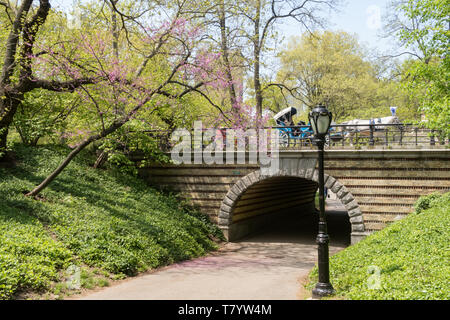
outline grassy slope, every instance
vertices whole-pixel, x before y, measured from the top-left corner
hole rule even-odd
[[[80,155],[43,193],[41,202],[23,197],[23,192],[32,188],[56,167],[68,150],[60,147],[50,146],[35,149],[16,145],[17,166],[13,168],[0,168],[0,299],[12,298],[18,292],[31,289],[37,290],[48,289],[51,283],[64,280],[62,271],[72,264],[79,265],[83,264],[116,274],[132,275],[138,272],[202,255],[216,247],[210,235],[220,236],[220,231],[203,216],[183,205],[175,196],[165,195],[147,186],[143,181],[113,170],[94,170],[87,165],[94,161],[86,155]]]
[[[409,300],[428,299],[450,299],[450,192],[436,201],[431,208],[419,213],[414,213],[365,239],[357,244],[342,251],[330,258],[330,275],[332,283],[338,295],[350,299],[405,299]],[[311,276],[310,287],[317,282],[317,269],[313,269]],[[377,290],[376,281],[379,270],[379,285]]]

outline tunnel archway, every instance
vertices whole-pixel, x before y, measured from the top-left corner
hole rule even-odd
[[[263,225],[269,225],[282,218],[284,214],[288,214],[294,210],[299,214],[308,213],[314,210],[314,199],[318,184],[318,170],[303,170],[293,173],[288,170],[281,170],[271,175],[262,174],[261,170],[257,170],[239,179],[230,189],[224,198],[221,205],[218,220],[219,225],[229,241],[234,241],[254,232]],[[351,226],[351,243],[358,242],[365,230],[363,216],[358,204],[348,189],[333,177],[325,174],[325,186],[333,192],[341,203],[346,209]]]

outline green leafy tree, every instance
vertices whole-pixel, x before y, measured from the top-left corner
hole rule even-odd
[[[256,122],[260,122],[264,109],[271,109],[272,102],[263,100],[272,95],[273,88],[269,85],[273,73],[269,70],[274,60],[274,53],[282,37],[279,33],[279,27],[286,22],[291,22],[306,30],[324,27],[323,13],[336,9],[340,1],[336,0],[315,1],[307,0],[251,0],[238,2],[227,0],[203,0],[190,3],[189,10],[185,13],[207,25],[209,31],[207,38],[221,54],[221,62],[224,78],[227,82],[225,94],[213,96],[218,105],[224,104],[223,109],[228,110],[231,118],[244,112],[246,102],[250,103],[255,112],[251,112]],[[224,123],[230,123],[231,119],[225,119]],[[244,101],[243,96],[251,98]],[[245,91],[244,82],[247,86]]]
[[[19,106],[15,116],[13,124],[21,139],[24,144],[32,146],[36,146],[41,138],[45,137],[50,138],[55,142],[60,143],[64,143],[65,139],[65,133],[68,128],[68,117],[75,112],[80,103],[80,99],[76,95],[68,93],[64,94],[56,94],[42,90],[34,90],[24,95],[24,99]]]
[[[391,24],[386,27],[388,34],[398,40],[400,46],[406,50],[399,54],[410,54],[414,59],[405,62],[404,85],[413,100],[418,100],[420,104],[419,109],[426,117],[425,123],[429,128],[439,130],[446,135],[450,134],[450,105],[449,101],[450,83],[450,59],[449,54],[450,32],[450,7],[447,0],[404,0],[392,2],[391,18],[388,20]]]
[[[381,117],[380,110],[389,113],[389,107],[390,101],[384,101],[388,106],[383,105],[383,95],[391,95],[388,91],[382,92],[381,87],[386,86],[386,82],[376,77],[376,71],[372,63],[367,60],[363,49],[359,44],[356,37],[344,32],[325,31],[325,32],[306,33],[301,37],[292,38],[288,44],[288,48],[281,53],[280,57],[282,66],[277,76],[280,88],[291,94],[291,102],[298,106],[301,111],[306,112],[318,104],[325,103],[333,113],[336,120],[344,120],[350,117]]]
[[[53,16],[65,19],[63,15],[51,9],[50,0],[21,0],[15,7],[9,2],[0,2],[7,9],[10,19],[5,20],[8,35],[5,39],[5,46],[0,84],[0,152],[4,152],[9,128],[27,94],[35,90],[40,90],[56,93],[75,93],[81,100],[81,107],[77,109],[76,119],[82,119],[76,125],[68,138],[72,146],[72,150],[61,164],[38,186],[26,195],[35,196],[50,184],[83,149],[125,128],[130,121],[138,120],[141,114],[156,112],[159,107],[157,102],[162,99],[181,99],[201,86],[214,85],[217,76],[211,67],[217,57],[198,45],[201,39],[200,28],[180,16],[182,3],[176,3],[166,12],[164,17],[158,16],[159,9],[163,10],[168,7],[163,3],[142,1],[137,3],[122,1],[104,1],[110,8],[111,19],[121,22],[120,29],[100,19],[87,19],[89,11],[85,10],[77,28],[71,30],[67,23],[51,25]]]

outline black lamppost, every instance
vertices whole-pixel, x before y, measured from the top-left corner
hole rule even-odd
[[[315,242],[318,244],[318,262],[319,280],[312,292],[314,297],[322,297],[332,295],[334,291],[329,279],[329,237],[327,233],[327,227],[325,215],[324,182],[324,150],[325,138],[331,125],[332,117],[332,113],[327,110],[325,106],[319,105],[310,112],[309,116],[309,120],[315,135],[315,141],[319,150],[319,198],[320,206],[318,235]]]

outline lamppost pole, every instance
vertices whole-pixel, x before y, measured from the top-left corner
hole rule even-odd
[[[315,135],[315,140],[318,147],[319,185],[319,219],[318,234],[315,242],[318,244],[318,266],[319,280],[312,292],[314,297],[325,297],[333,294],[334,290],[330,282],[329,275],[329,237],[327,231],[327,226],[325,214],[324,180],[324,152],[325,136],[328,132],[332,117],[328,110],[323,106],[319,106],[310,112],[310,122],[313,128]]]

